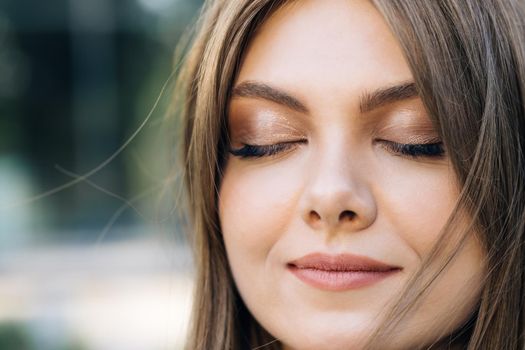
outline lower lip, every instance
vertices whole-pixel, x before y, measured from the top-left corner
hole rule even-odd
[[[320,289],[330,291],[342,291],[361,288],[372,285],[400,271],[400,269],[394,269],[386,271],[333,271],[304,268],[299,268],[293,265],[289,265],[288,267],[291,272],[302,281],[311,286]]]

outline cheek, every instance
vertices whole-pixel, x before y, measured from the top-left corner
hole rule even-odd
[[[393,172],[388,178],[388,182],[383,186],[383,190],[386,194],[379,204],[385,208],[382,212],[388,222],[392,225],[403,241],[421,258],[430,250],[436,241],[442,229],[452,212],[458,196],[457,187],[453,181],[452,170],[444,165],[442,169],[420,169],[413,173],[409,170],[402,172]]]
[[[219,214],[223,236],[232,268],[236,269],[237,262],[241,265],[252,262],[259,262],[267,256],[269,251],[287,230],[296,209],[295,203],[300,193],[299,177],[292,165],[283,166],[261,167],[239,166],[234,159],[226,166],[219,195]]]

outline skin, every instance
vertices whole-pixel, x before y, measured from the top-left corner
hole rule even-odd
[[[235,93],[230,103],[228,117],[231,148],[238,151],[244,144],[265,145],[288,143],[290,147],[277,154],[255,158],[228,156],[219,195],[219,215],[228,257],[236,285],[247,307],[261,325],[282,342],[285,349],[361,349],[366,339],[379,324],[387,306],[391,304],[435,243],[458,198],[458,188],[447,156],[414,158],[397,153],[388,147],[388,142],[405,143],[422,143],[439,138],[418,96],[384,104],[364,112],[360,107],[363,96],[379,89],[413,81],[413,77],[398,43],[377,10],[368,1],[325,1],[303,0],[285,6],[273,14],[256,33],[245,53],[235,86],[248,82],[261,82],[288,94],[305,106],[302,111],[267,98]],[[383,349],[407,349],[427,345],[448,334],[465,322],[474,309],[481,287],[483,251],[474,235],[470,235],[464,247],[450,265],[441,275],[422,304]],[[347,253],[362,255],[402,268],[399,272],[370,286],[340,291],[329,291],[316,288],[301,281],[288,268],[287,263],[312,252],[332,254]],[[354,214],[339,217],[344,210]]]

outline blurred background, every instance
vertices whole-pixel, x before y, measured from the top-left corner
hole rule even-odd
[[[173,68],[173,55],[180,36],[195,18],[202,3],[196,0],[0,0],[0,349],[18,350],[181,349],[184,339],[191,301],[191,257],[181,231],[176,209],[179,179],[174,172],[176,135],[166,115],[171,93],[159,95]],[[157,98],[159,103],[141,129]],[[98,170],[86,179],[77,178],[94,170]],[[121,153],[115,153],[130,140]]]

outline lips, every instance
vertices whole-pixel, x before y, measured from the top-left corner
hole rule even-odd
[[[361,288],[374,284],[402,270],[400,267],[391,265],[363,256],[348,254],[331,255],[320,253],[313,253],[292,261],[287,264],[288,269],[303,282],[315,288],[332,291],[340,291]]]

